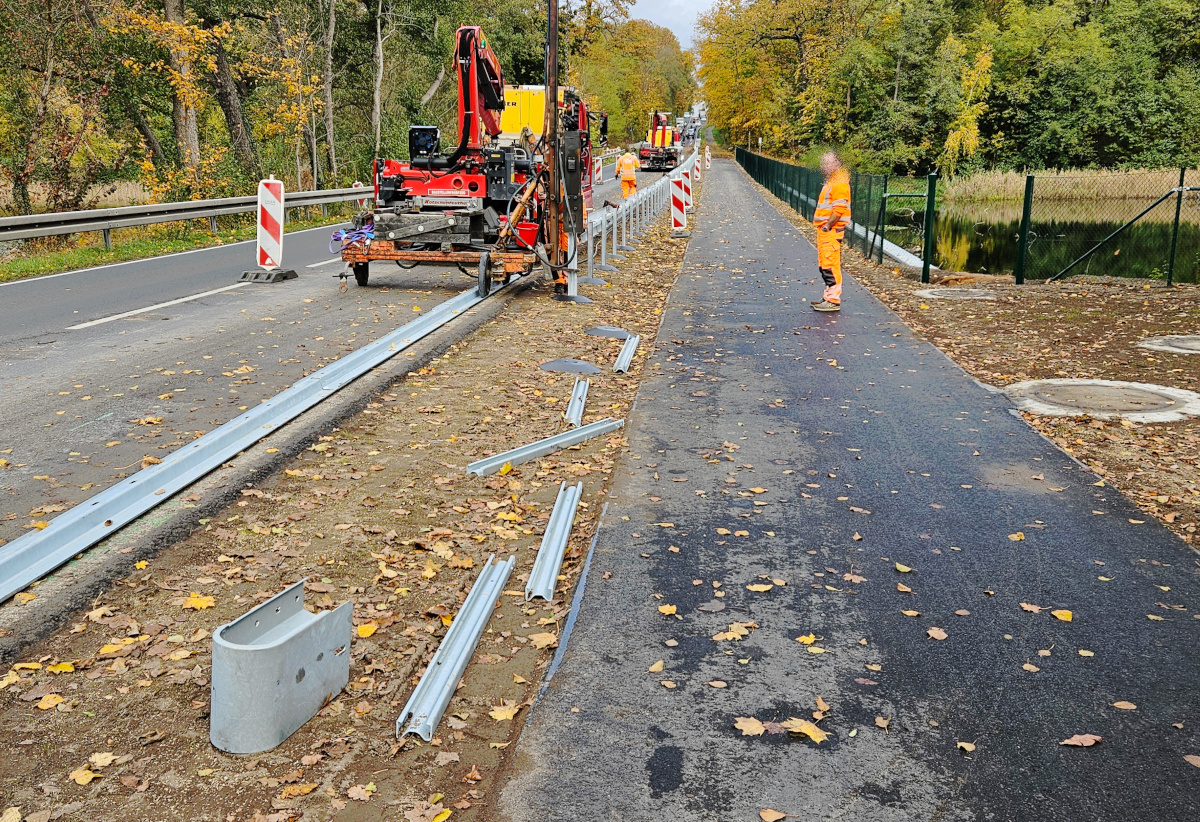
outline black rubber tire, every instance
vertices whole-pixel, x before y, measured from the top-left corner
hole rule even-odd
[[[487,297],[490,294],[492,285],[492,275],[489,252],[482,252],[480,259],[478,273],[477,292],[477,296],[481,298]]]
[[[353,271],[356,282],[358,286],[363,287],[367,286],[369,278],[369,263],[356,263],[353,267]]]

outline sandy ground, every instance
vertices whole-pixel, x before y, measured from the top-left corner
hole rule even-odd
[[[72,626],[37,645],[0,679],[0,745],[10,753],[0,760],[0,819],[177,820],[403,819],[415,822],[486,817],[494,785],[557,642],[574,582],[612,482],[614,461],[626,444],[621,431],[485,479],[466,476],[465,465],[475,459],[559,432],[574,376],[539,370],[541,362],[571,356],[595,363],[584,423],[627,414],[683,255],[684,241],[671,240],[664,217],[603,287],[588,287],[594,304],[558,304],[541,284],[434,364],[397,384],[348,425],[331,432],[267,482],[242,491],[242,499],[97,600]],[[259,756],[226,756],[208,743],[211,631],[306,576],[310,611],[353,600],[355,629],[349,687],[283,745]],[[484,561],[511,553],[518,557],[513,576],[432,744],[394,739],[394,721]],[[526,608],[522,592],[561,481],[583,482],[584,491],[555,602]],[[629,375],[610,370],[622,342],[582,333],[596,324],[618,326],[643,335]]]

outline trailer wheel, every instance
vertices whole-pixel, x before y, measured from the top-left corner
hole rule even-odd
[[[353,272],[357,285],[361,287],[367,286],[369,277],[369,263],[364,262],[362,263],[355,263],[353,267]]]
[[[490,260],[490,252],[482,252],[480,259],[478,273],[477,296],[481,298],[487,297],[490,294],[492,286],[492,274]]]

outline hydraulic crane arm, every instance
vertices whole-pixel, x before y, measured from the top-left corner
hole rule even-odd
[[[481,28],[476,26],[465,26],[458,29],[455,59],[457,65],[460,132],[460,145],[451,159],[452,166],[468,150],[479,150],[486,146],[485,131],[489,139],[501,134],[500,115],[505,106],[503,73],[497,57],[488,44]]]

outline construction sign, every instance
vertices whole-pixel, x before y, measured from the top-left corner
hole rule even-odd
[[[282,262],[282,243],[284,223],[284,196],[283,181],[272,179],[260,181],[257,192],[257,263],[262,269],[270,270],[278,268]]]

